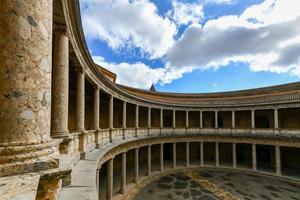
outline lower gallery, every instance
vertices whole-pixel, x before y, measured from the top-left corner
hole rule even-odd
[[[150,91],[115,84],[116,75],[94,63],[87,49],[81,23],[79,1],[43,0],[32,0],[20,1],[2,0],[0,4],[0,148],[0,199],[52,200],[87,199],[92,200],[131,199],[136,200],[161,199],[300,199],[300,82],[263,88],[237,91],[205,94],[181,94]]]

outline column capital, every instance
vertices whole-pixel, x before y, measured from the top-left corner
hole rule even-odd
[[[82,68],[84,67],[76,66],[75,69],[76,73],[80,73],[84,75],[86,74],[86,69]]]

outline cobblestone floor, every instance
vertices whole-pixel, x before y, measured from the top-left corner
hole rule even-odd
[[[202,200],[233,199],[250,200],[254,199],[257,200],[300,200],[300,184],[292,183],[282,180],[260,175],[254,175],[249,173],[228,171],[224,170],[205,169],[197,170],[189,170],[181,172],[173,173],[163,176],[144,187],[132,200]]]

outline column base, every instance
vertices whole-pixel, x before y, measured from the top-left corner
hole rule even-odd
[[[58,160],[54,158],[54,155],[58,153],[56,149],[61,141],[62,140],[52,140],[43,143],[33,144],[14,144],[13,146],[10,144],[0,144],[0,177],[14,175],[18,174],[35,172],[58,168],[59,164]]]

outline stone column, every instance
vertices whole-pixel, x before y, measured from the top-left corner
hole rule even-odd
[[[203,114],[201,110],[200,113],[200,128],[203,128]]]
[[[186,114],[186,128],[189,128],[189,111],[187,109]]]
[[[77,80],[76,102],[76,130],[79,132],[81,132],[85,130],[85,74],[84,70],[77,68]]]
[[[134,176],[134,182],[137,183],[138,183],[139,177],[139,148],[136,148],[135,151],[135,167],[134,171],[135,169],[134,173],[135,171]]]
[[[233,158],[232,156],[233,164],[233,168],[236,168],[237,166],[236,151],[236,143],[232,143],[232,154]]]
[[[204,150],[203,146],[203,142],[200,142],[200,165],[203,166],[204,164],[204,155],[203,148]]]
[[[255,110],[251,110],[251,128],[255,128]]]
[[[136,137],[138,137],[138,133],[139,123],[139,105],[136,105],[135,120],[136,135]]]
[[[175,130],[176,126],[176,110],[174,108],[173,113],[173,127]]]
[[[189,142],[186,142],[186,167],[189,167],[190,163],[190,159],[189,146]]]
[[[95,86],[94,91],[94,110],[93,129],[95,130],[99,130],[99,119],[100,103],[100,91],[98,86]]]
[[[121,183],[121,193],[124,194],[126,193],[126,152],[123,152],[122,155],[122,168]]]
[[[275,153],[276,167],[276,173],[277,175],[281,175],[282,174],[281,169],[281,159],[280,150],[280,146],[276,145],[275,148]]]
[[[113,140],[113,112],[114,114],[113,106],[114,98],[111,94],[109,104],[109,137],[111,144]]]
[[[218,128],[218,111],[215,111],[215,128]]]
[[[150,135],[151,123],[151,107],[148,107],[148,137]]]
[[[123,139],[126,139],[125,131],[126,127],[127,116],[125,115],[127,115],[126,112],[126,108],[127,104],[126,101],[123,101],[123,115],[122,113],[123,117],[122,115],[122,121],[123,135]]]
[[[219,142],[216,142],[215,145],[215,151],[216,163],[216,167],[219,167]]]
[[[177,162],[176,157],[176,143],[173,143],[173,167],[175,170],[176,166],[176,160]]]
[[[163,171],[164,169],[164,164],[163,149],[163,145],[165,144],[161,143],[160,146],[160,171]]]
[[[148,145],[148,149],[147,147],[148,153],[148,162],[147,160],[148,170],[147,175],[150,176],[151,174],[152,169],[150,168],[152,168],[151,163],[151,145]]]
[[[160,109],[160,128],[163,128],[163,109]]]
[[[257,166],[256,151],[256,144],[252,144],[252,169],[253,171],[257,171]]]
[[[55,142],[50,139],[51,89],[52,46],[52,0],[40,0],[37,4],[36,0],[19,1],[1,0],[0,7],[0,74],[0,147],[1,162],[0,169],[0,177],[2,176],[43,170],[57,167],[59,164],[48,156],[54,152]],[[35,160],[39,160],[38,165]]]
[[[52,90],[51,123],[51,137],[67,137],[69,132],[68,129],[68,109],[69,87],[69,39],[67,35],[66,31],[58,30],[54,32],[54,40],[55,38],[54,45],[53,57],[52,78]]]
[[[113,158],[109,160],[108,159],[107,174],[107,200],[112,200],[113,198]]]
[[[235,128],[235,111],[232,111],[232,128]]]
[[[274,110],[274,128],[277,129],[279,128],[278,115],[278,110],[276,107]]]

